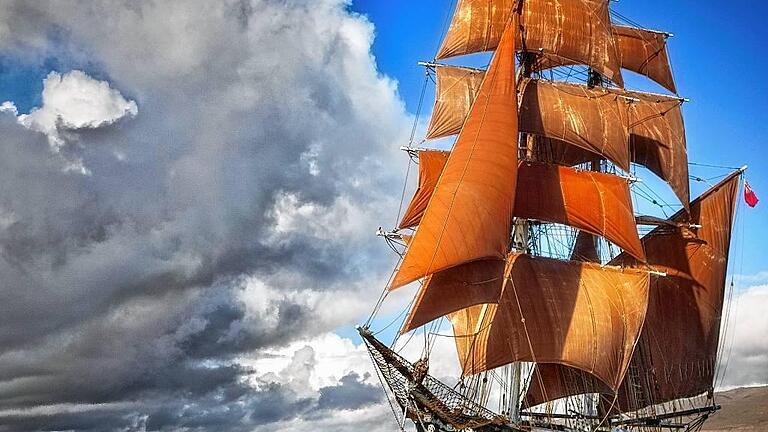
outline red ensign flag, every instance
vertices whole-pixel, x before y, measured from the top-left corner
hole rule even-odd
[[[750,186],[748,182],[745,181],[744,195],[746,203],[751,207],[755,207],[759,201],[758,197],[756,195]]]

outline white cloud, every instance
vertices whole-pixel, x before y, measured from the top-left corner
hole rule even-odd
[[[765,315],[768,310],[768,285],[757,285],[749,288],[736,294],[733,299],[728,323],[725,329],[725,356],[722,366],[724,376],[718,384],[723,388],[768,384],[768,328],[768,320]]]
[[[110,87],[109,82],[97,80],[78,70],[74,70],[63,75],[52,71],[44,80],[42,96],[42,106],[34,109],[30,113],[18,116],[18,121],[26,127],[47,134],[54,149],[64,145],[62,134],[65,130],[93,129],[112,124],[125,117],[135,117],[139,111],[135,101],[125,99],[119,91]]]

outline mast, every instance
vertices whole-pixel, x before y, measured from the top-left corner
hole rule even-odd
[[[419,157],[419,186],[395,234],[407,244],[402,260],[387,288],[391,291],[418,280],[422,284],[399,333],[404,334],[445,316],[450,320],[462,373],[460,398],[430,381],[425,363],[410,364],[361,330],[378,368],[404,412],[422,430],[446,431],[470,427],[483,432],[510,431],[519,427],[579,428],[602,429],[613,423],[633,427],[667,427],[647,415],[625,413],[701,391],[711,371],[713,322],[707,307],[717,306],[730,238],[729,210],[735,188],[732,182],[690,203],[685,135],[679,96],[624,91],[621,69],[633,70],[676,93],[666,48],[666,34],[611,23],[607,0],[458,0],[454,18],[435,60],[494,50],[488,71],[429,63],[425,64],[437,78],[436,102],[425,140],[458,135],[450,152],[409,148],[409,155]],[[637,220],[630,194],[631,179],[615,174],[614,166],[628,173],[633,162],[644,166],[669,184],[684,209],[640,240]],[[495,381],[505,388],[498,407],[507,417],[503,422],[483,410]],[[682,316],[664,320],[658,298],[675,299]],[[531,412],[533,406],[564,398],[564,412]],[[666,337],[673,355],[660,357],[648,338]],[[698,349],[679,335],[701,323],[701,333],[691,336],[706,346]],[[707,294],[704,302],[693,302],[683,296],[695,289]],[[710,248],[707,254],[690,253],[691,240]],[[524,363],[533,365],[528,382],[523,380]],[[464,406],[473,406],[470,418],[459,418]],[[548,69],[563,81],[542,77]],[[580,82],[569,82],[575,66]],[[434,335],[425,331],[426,347]]]

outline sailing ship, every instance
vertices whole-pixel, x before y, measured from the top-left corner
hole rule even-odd
[[[377,337],[372,321],[359,328],[402,431],[409,418],[418,431],[621,430],[696,430],[718,409],[713,390],[722,348],[721,322],[726,305],[728,256],[743,168],[732,171],[695,200],[690,200],[688,159],[682,109],[685,99],[678,96],[667,49],[668,33],[646,29],[609,10],[609,0],[459,0],[435,60],[422,64],[436,84],[436,100],[424,142],[403,148],[418,167],[418,188],[395,230],[379,232],[402,256],[374,312],[389,293],[411,283],[421,284],[398,334],[425,333],[423,358],[411,363]],[[444,383],[429,374],[430,350],[442,322],[450,324],[462,373],[455,383]],[[668,204],[636,176],[641,166],[667,184],[680,204]],[[625,90],[622,70],[630,70],[664,87],[664,94]],[[494,52],[486,70],[447,64],[442,60],[481,52]],[[670,217],[637,214],[637,201],[643,197],[663,210],[678,206]],[[450,151],[424,148],[430,140],[456,136]]]

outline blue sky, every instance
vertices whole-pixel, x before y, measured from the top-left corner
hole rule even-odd
[[[762,253],[762,246],[768,242],[768,230],[764,229],[762,222],[768,220],[768,156],[763,148],[768,131],[768,115],[764,106],[768,93],[768,87],[763,79],[758,78],[768,62],[761,53],[768,34],[763,18],[768,10],[768,6],[760,2],[624,1],[612,3],[612,9],[645,27],[674,33],[668,44],[680,95],[692,100],[684,106],[690,162],[737,167],[748,163],[747,181],[764,201],[754,210],[741,206],[737,228],[745,233],[734,238],[732,272],[751,274],[768,269]],[[432,58],[439,44],[446,19],[453,12],[450,0],[424,0],[416,2],[405,0],[355,0],[352,5],[353,10],[367,16],[377,29],[373,49],[380,71],[398,81],[400,94],[409,112],[415,113],[424,78],[423,71],[415,62]],[[663,91],[660,87],[639,76],[626,72],[627,85],[631,88],[652,91]],[[699,177],[710,178],[725,174],[725,170],[691,166],[690,173]],[[672,201],[669,191],[646,172],[642,177]],[[706,184],[692,183],[692,195],[696,196],[707,188]],[[431,85],[424,106],[428,114],[432,101]],[[465,61],[474,64],[482,63],[486,58],[479,56]]]

